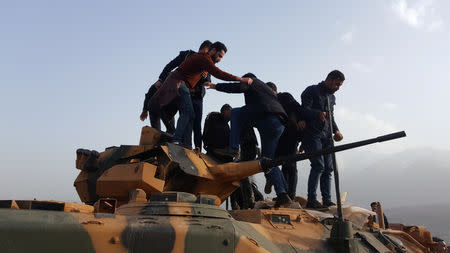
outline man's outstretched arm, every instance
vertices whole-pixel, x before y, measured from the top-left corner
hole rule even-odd
[[[203,84],[211,89],[215,89],[218,91],[229,93],[243,93],[249,88],[249,84],[242,82],[222,83],[214,84],[209,82],[205,82],[207,83]]]

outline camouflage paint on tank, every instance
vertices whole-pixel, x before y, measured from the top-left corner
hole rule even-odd
[[[96,184],[98,179],[105,171],[113,166],[122,162],[121,160],[128,158],[151,149],[154,146],[139,146],[123,145],[119,147],[113,147],[100,154],[97,164],[98,169],[94,172],[88,174],[88,180],[87,178],[88,185],[89,199],[91,200],[89,204],[93,204],[99,197],[96,192]]]
[[[284,209],[244,210],[241,216],[241,220],[236,220],[225,210],[217,206],[197,203],[195,198],[189,198],[189,194],[185,194],[181,199],[189,202],[165,202],[161,201],[129,203],[119,208],[116,214],[66,212],[62,211],[32,210],[0,209],[0,252],[97,252],[117,253],[134,252],[167,252],[171,253],[180,252],[233,252],[242,253],[265,252],[337,252],[328,241],[330,227],[313,217],[309,218],[307,211],[299,209]],[[379,236],[381,232],[355,229],[354,252],[377,252],[374,243],[379,244],[378,249],[385,245]],[[401,240],[407,252],[421,252],[426,248],[408,238],[407,234],[401,231],[395,232],[384,232]],[[271,215],[287,215],[300,218],[296,220],[290,219],[291,222],[276,223]],[[371,238],[372,242],[359,236],[362,232]],[[259,217],[254,218],[259,212]]]
[[[124,253],[128,252],[122,243],[120,239],[123,231],[127,225],[127,220],[125,216],[120,215],[100,213],[90,214],[85,214],[71,213],[79,222],[90,236],[92,244],[96,252]]]
[[[232,218],[230,214],[220,207],[204,205],[195,203],[161,203],[142,204],[135,209],[140,212],[138,217],[128,217],[128,224],[123,233],[122,238],[126,248],[131,248],[136,252],[141,252],[150,246],[157,252],[245,252],[250,249],[255,252],[333,252],[326,244],[324,229],[320,223],[307,224],[303,227],[311,236],[302,239],[303,244],[299,244],[296,240],[294,231],[283,231],[273,232],[274,228],[252,223],[237,221]],[[159,244],[156,251],[155,245],[155,239]],[[315,226],[316,234],[310,228]],[[146,221],[138,222],[141,218]],[[134,240],[139,237],[143,240]]]
[[[54,211],[0,209],[0,252],[66,252],[71,253],[82,252],[91,253],[95,252],[90,235],[73,215],[70,213]]]

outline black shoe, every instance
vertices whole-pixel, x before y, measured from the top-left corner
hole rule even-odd
[[[192,146],[188,146],[181,142],[179,141],[173,140],[168,143],[170,143],[180,146],[187,149],[192,149]]]
[[[233,148],[229,146],[225,148],[222,148],[214,149],[213,152],[219,155],[233,157],[237,157],[239,153],[239,149],[237,149]]]
[[[324,201],[323,204],[323,206],[328,207],[332,206],[336,206],[336,204],[334,202],[330,201]]]
[[[272,185],[266,178],[266,183],[264,188],[264,192],[267,194],[270,194],[272,190]]]
[[[282,193],[277,196],[276,201],[274,207],[277,208],[281,206],[282,206],[286,205],[291,204],[292,200],[289,197],[287,193]]]
[[[315,209],[322,209],[327,207],[321,204],[321,203],[316,200],[308,200],[306,206],[306,208]]]

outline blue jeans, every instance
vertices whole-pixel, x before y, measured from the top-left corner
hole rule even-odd
[[[192,103],[195,115],[193,122],[193,123],[194,143],[195,147],[202,147],[202,136],[201,127],[202,115],[203,103],[203,99],[200,99],[192,98]]]
[[[192,147],[192,135],[193,123],[195,115],[189,90],[184,82],[182,82],[178,90],[180,95],[179,116],[173,140],[180,142],[186,146]]]
[[[267,115],[253,122],[252,121],[252,125],[257,128],[260,134],[261,140],[261,156],[269,158],[274,159],[276,150],[280,136],[281,136],[284,130],[284,126],[280,121],[279,117],[274,115]],[[287,184],[285,179],[281,171],[278,167],[274,167],[266,176],[270,183],[274,185],[274,188],[277,195],[287,192]]]
[[[243,118],[242,120],[241,112],[242,112],[241,108],[233,108],[231,112],[230,121],[231,128],[230,129],[230,146],[235,149],[238,149],[241,142],[240,140],[241,130],[242,129],[241,125]]]
[[[332,159],[332,155],[330,154],[309,159],[311,163],[311,167],[310,174],[308,180],[308,201],[318,200],[316,193],[318,185],[320,178],[320,188],[323,202],[331,202],[331,180],[333,169]],[[327,148],[331,146],[331,140],[328,138],[310,137],[306,137],[302,143],[305,149],[306,153],[309,153],[321,150]]]

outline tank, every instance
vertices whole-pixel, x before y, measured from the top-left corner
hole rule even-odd
[[[439,243],[433,241],[430,232],[423,226],[407,226],[399,224],[393,229],[384,229],[383,222],[376,224],[370,217],[375,213],[359,208],[343,208],[343,218],[337,218],[335,209],[319,210],[303,209],[304,199],[300,197],[288,207],[274,208],[269,204],[262,203],[253,209],[228,211],[220,206],[239,186],[239,181],[257,173],[267,173],[273,167],[288,161],[296,161],[406,136],[404,132],[396,133],[362,141],[338,146],[312,154],[301,154],[276,160],[264,159],[241,162],[220,163],[200,152],[167,142],[169,135],[152,128],[143,126],[139,145],[125,145],[107,148],[102,152],[85,149],[77,149],[75,167],[81,171],[73,184],[83,204],[54,201],[26,200],[0,200],[0,252],[130,252],[134,253],[153,252],[302,252],[445,252]],[[378,217],[382,217],[382,207],[378,211]]]

